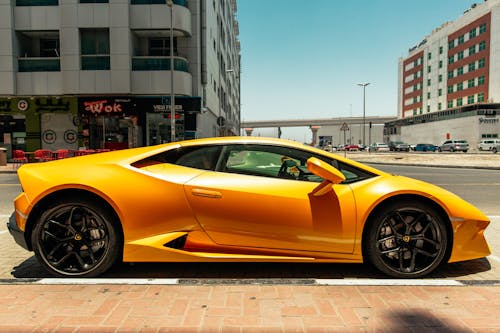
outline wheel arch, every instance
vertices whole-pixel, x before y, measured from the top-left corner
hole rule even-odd
[[[109,202],[102,197],[95,193],[84,189],[62,189],[47,195],[37,202],[29,214],[26,225],[25,236],[26,243],[30,251],[33,250],[31,242],[32,233],[37,219],[43,211],[45,209],[52,203],[61,199],[76,198],[85,200],[101,205],[111,214],[120,234],[119,234],[123,243],[124,236],[122,224],[121,225],[119,215]]]
[[[363,261],[366,257],[366,241],[368,234],[368,227],[378,213],[386,207],[396,202],[401,201],[418,202],[431,207],[442,219],[445,223],[447,234],[448,243],[447,251],[443,259],[443,263],[448,262],[453,246],[453,231],[450,219],[444,208],[436,202],[431,199],[430,198],[415,194],[400,194],[385,199],[376,205],[369,214],[364,224],[362,235],[361,246]]]

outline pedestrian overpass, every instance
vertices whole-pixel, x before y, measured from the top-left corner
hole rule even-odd
[[[365,117],[341,117],[335,118],[313,119],[281,120],[271,120],[249,121],[242,121],[240,127],[244,129],[247,136],[251,136],[254,129],[259,128],[278,128],[278,137],[281,137],[281,128],[288,127],[309,127],[312,133],[313,143],[314,145],[317,141],[317,134],[319,129],[324,126],[339,127],[341,131],[354,125],[363,127],[382,126],[387,122],[393,121],[397,119],[397,117],[391,116],[369,116]]]

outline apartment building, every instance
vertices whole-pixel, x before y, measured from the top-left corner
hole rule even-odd
[[[238,38],[237,5],[234,0],[0,0],[0,118],[0,145],[12,149],[34,150],[39,148],[56,149],[62,148],[117,149],[150,145],[184,139],[238,134],[240,119],[240,47]],[[174,136],[171,130],[171,104],[175,105],[174,124]]]
[[[463,16],[452,22],[446,22],[417,44],[410,48],[408,56],[399,60],[399,81],[398,120],[390,123],[386,124],[385,134],[388,139],[401,139],[411,142],[425,141],[431,143],[438,144],[448,138],[468,139],[473,146],[483,138],[498,138],[500,131],[499,117],[500,105],[500,0],[489,0],[472,6],[464,11]]]

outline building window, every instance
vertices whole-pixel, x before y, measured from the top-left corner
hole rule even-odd
[[[428,66],[428,73],[431,73],[431,66]]]
[[[438,78],[438,82],[442,82],[442,74],[439,74]]]
[[[454,77],[454,71],[452,70],[453,71],[448,71],[448,79],[450,79]]]
[[[486,31],[486,23],[484,23],[480,25],[479,30],[479,34],[485,33]]]
[[[485,99],[484,93],[479,93],[478,96],[478,100],[476,101],[480,102],[484,102],[484,97]]]
[[[479,60],[478,63],[478,68],[482,68],[485,67],[485,58],[483,58]]]
[[[427,112],[430,112],[430,105],[427,105]]]
[[[16,0],[16,6],[58,6],[58,0]]]
[[[149,40],[149,46],[148,55],[151,56],[170,56],[170,38],[152,38],[150,39]],[[178,40],[174,38],[173,42],[174,46],[173,53],[176,54],[177,46],[176,48],[177,41]]]
[[[463,104],[463,98],[457,98],[457,106],[462,106]]]
[[[418,90],[418,85],[416,84],[413,85],[413,90],[414,92]]]
[[[478,86],[484,85],[485,83],[485,76],[482,76],[478,77]]]
[[[461,82],[457,84],[457,91],[462,91],[463,89],[463,82]]]
[[[438,96],[442,96],[442,89],[438,89]]]
[[[442,109],[442,103],[438,103],[438,111],[441,111]]]
[[[475,79],[469,79],[468,82],[468,88],[471,88],[475,86]]]
[[[457,53],[457,58],[458,60],[462,60],[464,57],[464,51],[461,51]]]
[[[475,70],[475,62],[473,62],[469,64],[468,67],[468,71],[470,72]]]
[[[448,49],[453,49],[455,46],[454,40],[450,40],[452,41],[449,41]]]
[[[470,47],[469,48],[469,56],[475,54],[476,52],[476,46],[474,45]]]
[[[428,55],[428,59],[429,61],[432,57],[432,53],[429,52]]]
[[[479,44],[479,51],[485,50],[486,46],[486,41],[481,41]]]
[[[59,39],[58,32],[54,31],[45,31],[42,36],[20,33],[18,35],[19,51],[23,56],[18,58],[18,72],[39,72],[60,71],[59,44]]]
[[[467,104],[473,104],[474,102],[474,95],[471,95],[467,97]]]
[[[450,108],[454,107],[453,106],[453,102],[454,101],[450,100],[447,102],[447,107]]]
[[[463,75],[463,65],[462,67],[458,67],[457,70],[457,76]]]
[[[470,30],[469,35],[469,39],[471,39],[475,37],[476,35],[476,28],[474,28]]]
[[[443,46],[440,46],[439,49],[439,54],[443,54]]]
[[[439,62],[439,68],[442,68],[443,66],[443,62],[441,59]]]
[[[449,94],[453,93],[454,89],[453,90],[453,85],[449,85],[451,86],[448,86],[447,90],[448,94]]]
[[[80,32],[81,54],[81,70],[110,70],[110,55],[109,29],[82,29]]]
[[[431,79],[428,79],[427,82],[427,86],[430,86],[431,84]]]
[[[458,41],[458,45],[460,45],[464,43],[464,35],[460,35],[462,36],[459,36]]]
[[[431,94],[429,91],[427,94],[427,98],[430,99],[431,98]]]

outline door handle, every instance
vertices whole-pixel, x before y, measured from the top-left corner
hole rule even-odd
[[[211,198],[222,198],[222,193],[218,192],[218,191],[202,189],[192,189],[192,193],[195,197],[196,196]]]

